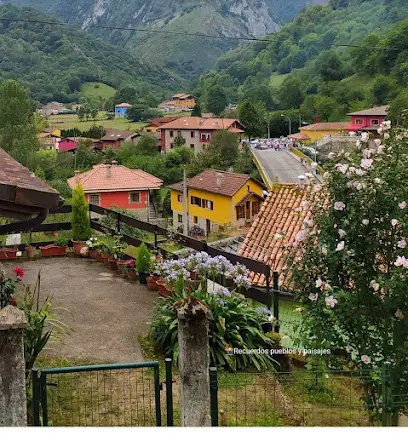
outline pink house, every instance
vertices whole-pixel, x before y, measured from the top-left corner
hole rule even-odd
[[[56,146],[57,151],[60,152],[75,151],[78,146],[78,142],[75,140],[71,138],[64,138],[60,140]]]
[[[384,105],[356,112],[350,113],[347,115],[352,117],[351,124],[347,126],[347,130],[356,132],[363,131],[371,131],[375,133],[385,119],[387,114],[387,111],[389,107],[388,105]]]

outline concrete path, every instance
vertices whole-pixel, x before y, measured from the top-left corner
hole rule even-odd
[[[260,150],[254,149],[253,152],[262,170],[267,178],[270,185],[276,181],[276,176],[278,179],[278,183],[295,183],[299,182],[298,175],[304,175],[307,170],[288,150],[276,151],[272,149],[264,150]]]
[[[68,325],[71,330],[61,341],[51,344],[47,353],[63,357],[105,362],[135,362],[143,360],[137,336],[148,331],[148,323],[151,319],[157,294],[138,283],[133,283],[121,278],[114,272],[94,260],[71,257],[62,258],[45,258],[34,261],[10,262],[5,264],[6,271],[10,271],[16,266],[21,266],[25,271],[24,284],[36,283],[38,271],[41,270],[41,293],[43,297],[53,294],[53,305],[57,313],[57,319]]]

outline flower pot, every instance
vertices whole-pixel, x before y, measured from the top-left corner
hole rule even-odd
[[[66,253],[67,247],[63,246],[59,246],[52,244],[49,245],[40,247],[42,257],[60,256],[64,256]]]
[[[95,259],[100,262],[103,262],[103,254],[100,250],[96,250],[96,255]]]
[[[95,259],[97,259],[98,251],[94,249],[89,249],[88,253],[90,258]]]
[[[136,270],[134,269],[129,270],[129,268],[126,272],[127,274],[127,278],[132,281],[137,281],[138,275]]]
[[[141,284],[147,285],[147,279],[148,273],[143,272],[139,272],[139,279]]]
[[[118,272],[122,275],[126,275],[126,262],[122,260],[118,260],[117,262]]]
[[[113,259],[108,255],[106,253],[103,257],[103,261],[104,265],[109,266],[110,266],[110,264],[109,260]]]
[[[3,260],[16,259],[17,257],[17,249],[11,248],[0,248],[0,259]]]
[[[156,282],[158,279],[158,277],[153,275],[149,275],[148,277],[147,275],[147,285],[148,289],[154,291],[158,291],[158,287]]]
[[[74,253],[79,256],[81,255],[81,250],[86,247],[87,247],[86,242],[82,241],[73,241]]]
[[[163,280],[157,280],[156,282],[158,290],[158,294],[163,297],[166,297],[172,295],[172,292],[170,288],[169,289],[169,284]]]
[[[118,269],[118,259],[109,259],[109,265],[112,271],[117,271]]]
[[[25,251],[27,255],[28,258],[31,259],[35,257],[36,249],[36,247],[32,246],[27,246],[25,249]]]

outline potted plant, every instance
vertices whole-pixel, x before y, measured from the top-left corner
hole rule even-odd
[[[66,254],[67,247],[68,243],[68,239],[64,236],[60,236],[55,239],[54,244],[50,244],[46,246],[40,246],[41,254],[43,257],[58,256],[62,256]]]
[[[80,255],[81,253],[81,249],[87,246],[86,242],[91,237],[91,232],[90,222],[88,214],[88,206],[82,186],[79,183],[73,191],[72,202],[72,231],[74,250],[75,254]]]
[[[136,268],[136,264],[134,259],[130,259],[125,262],[125,268],[127,276],[129,280],[136,281],[138,277]]]
[[[32,233],[33,232],[29,231],[29,243],[27,247],[25,247],[25,251],[27,255],[28,258],[31,259],[35,257],[36,249],[36,247],[31,245],[32,243]]]
[[[86,244],[88,248],[88,254],[90,258],[95,259],[97,258],[98,250],[98,249],[100,246],[100,244],[97,237],[91,237],[87,242],[86,240]]]
[[[159,279],[159,280],[156,281],[158,293],[160,296],[165,297],[172,295],[172,292],[171,285],[164,280]]]
[[[148,289],[154,291],[158,291],[158,287],[157,282],[161,277],[161,269],[163,264],[163,260],[162,256],[158,255],[156,255],[152,265],[153,272],[152,275],[147,276],[147,285]]]
[[[114,255],[117,259],[117,268],[120,274],[121,274],[125,275],[126,271],[125,270],[126,261],[123,260],[127,246],[126,242],[125,244],[120,238],[117,242],[116,246],[115,255]]]
[[[136,263],[136,268],[139,274],[140,283],[147,285],[147,277],[151,271],[152,265],[152,258],[151,254],[149,250],[146,246],[144,242],[138,247]]]

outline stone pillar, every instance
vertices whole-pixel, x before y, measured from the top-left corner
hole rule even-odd
[[[23,330],[27,325],[26,318],[24,312],[12,306],[8,306],[0,310],[0,426],[27,426],[27,406],[25,378],[25,367],[23,337]]]
[[[181,418],[181,426],[196,427],[211,426],[210,410],[209,354],[208,328],[210,313],[209,309],[199,300],[190,296],[187,300],[180,301],[176,305],[178,320],[179,368],[180,390]]]

